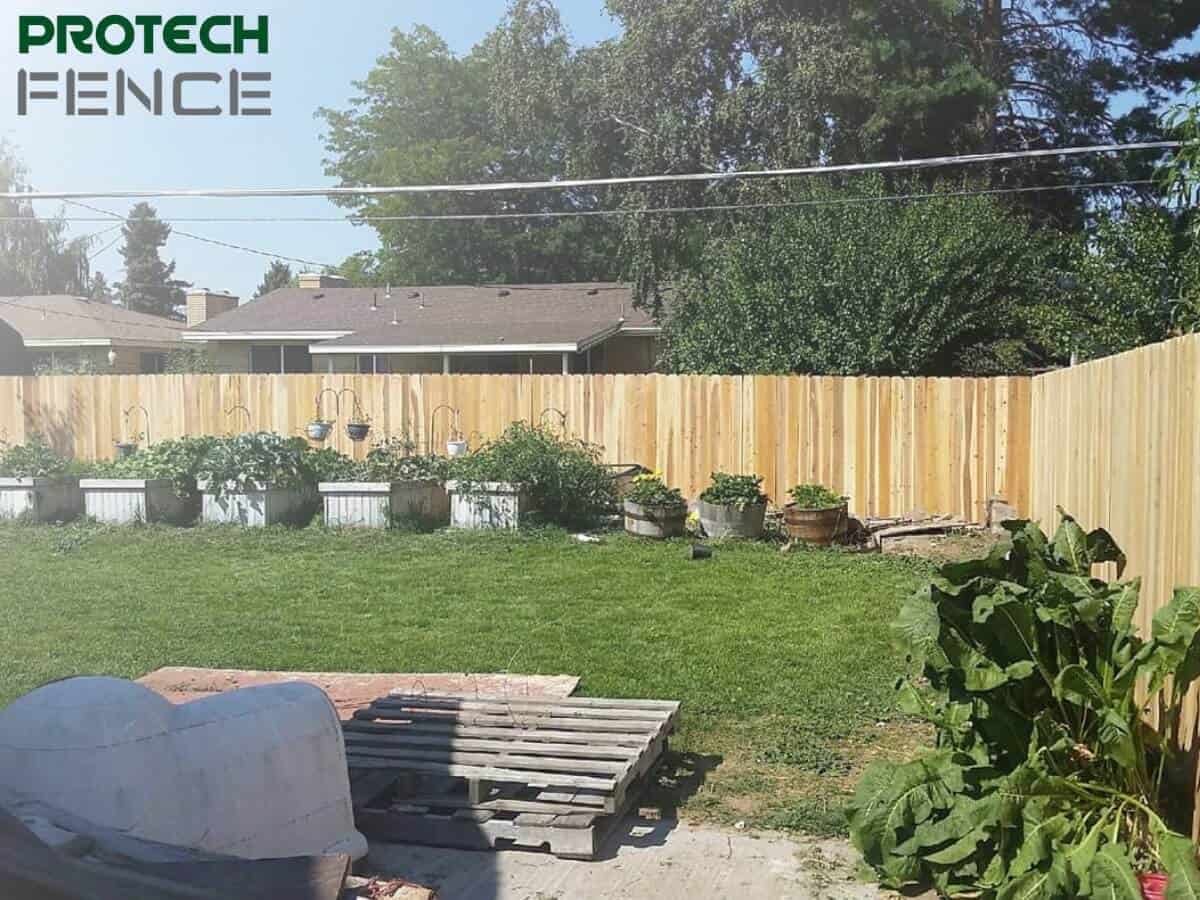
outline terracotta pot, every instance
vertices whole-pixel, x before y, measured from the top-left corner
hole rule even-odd
[[[847,507],[844,503],[838,506],[824,509],[801,509],[792,504],[787,505],[784,510],[784,518],[787,531],[791,539],[819,546],[826,546],[843,541],[846,535],[848,522]]]
[[[1138,877],[1144,900],[1165,900],[1168,883],[1168,876],[1160,873],[1140,873]]]
[[[624,502],[624,519],[626,532],[633,535],[658,539],[663,539],[682,536],[685,531],[687,509],[685,505],[675,506],[652,506],[639,504],[627,499]]]

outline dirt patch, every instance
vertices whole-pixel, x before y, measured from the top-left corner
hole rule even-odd
[[[985,557],[999,538],[988,530],[966,530],[944,534],[922,535],[910,535],[887,539],[884,546],[884,554],[917,556],[939,564]]]
[[[454,673],[386,674],[320,673],[165,667],[147,674],[137,681],[176,704],[246,687],[297,681],[311,683],[325,691],[343,719],[349,718],[355,710],[388,693],[431,694],[565,698],[573,693],[580,680],[575,676],[564,675],[552,676]]]

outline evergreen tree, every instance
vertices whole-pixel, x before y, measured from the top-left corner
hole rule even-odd
[[[112,304],[115,298],[114,293],[103,273],[98,271],[92,275],[88,295],[90,300],[101,303]]]
[[[169,317],[185,300],[183,289],[189,284],[174,278],[175,262],[164,263],[159,252],[170,236],[171,228],[157,217],[156,209],[142,201],[133,207],[123,228],[124,244],[121,250],[125,265],[125,279],[118,287],[123,305],[130,310]]]
[[[255,298],[261,297],[278,289],[295,286],[296,280],[289,265],[280,260],[273,260],[258,286],[254,295]]]

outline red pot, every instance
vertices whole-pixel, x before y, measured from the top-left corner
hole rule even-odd
[[[1137,875],[1144,900],[1165,900],[1168,881],[1168,876],[1164,874],[1142,874]]]

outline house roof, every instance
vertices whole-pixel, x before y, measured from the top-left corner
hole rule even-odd
[[[88,301],[82,298],[66,295],[44,295],[38,296],[0,297],[0,318],[19,334],[27,348],[140,346],[162,348],[178,345],[184,328],[182,323],[157,316],[134,312],[106,303]]]
[[[513,352],[582,350],[621,330],[657,329],[649,315],[633,306],[631,289],[627,285],[607,283],[543,285],[401,287],[388,290],[368,288],[281,289],[214,318],[187,331],[184,340],[283,340],[290,336],[311,341],[313,353],[393,352],[400,353],[455,351]]]

